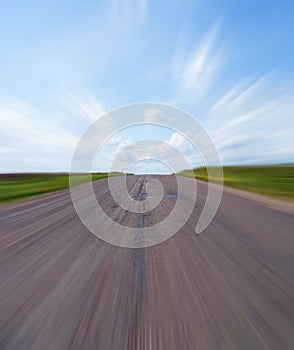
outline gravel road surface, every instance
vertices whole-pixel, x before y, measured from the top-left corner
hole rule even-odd
[[[76,213],[68,189],[17,203],[5,204],[0,207],[0,350],[65,350],[69,349],[94,350],[158,350],[271,349],[282,350],[294,348],[294,305],[293,301],[294,231],[294,214],[267,207],[255,201],[225,190],[220,207],[213,221],[201,235],[195,235],[195,227],[206,198],[207,183],[197,182],[197,202],[191,216],[184,226],[168,240],[156,246],[138,249],[122,248],[110,245],[96,237],[85,228]],[[175,176],[143,175],[127,177],[127,183],[130,195],[139,202],[146,197],[146,181],[155,178],[163,184],[165,194],[159,205],[149,213],[137,214],[126,211],[118,206],[110,194],[107,180],[94,182],[95,193],[106,214],[126,228],[137,227],[141,229],[158,223],[170,214],[177,199],[177,189]],[[194,180],[186,178],[186,186],[190,187]]]

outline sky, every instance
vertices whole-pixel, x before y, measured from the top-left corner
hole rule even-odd
[[[216,146],[223,165],[241,164],[294,163],[294,157],[294,5],[294,1],[251,0],[165,1],[141,0],[79,1],[71,0],[29,1],[1,0],[0,5],[0,172],[69,171],[74,150],[81,136],[93,122],[105,114],[122,106],[143,102],[154,102],[172,105],[187,112],[204,127]],[[118,133],[111,137],[94,164],[94,171],[107,171],[119,150],[141,139],[157,139],[177,148],[188,158],[192,168],[202,165],[199,156],[177,132],[154,126],[136,126]],[[142,161],[134,156],[135,147],[127,148],[133,172],[169,172],[168,167],[156,158],[169,159],[161,150],[158,156],[152,145],[145,152],[147,156]],[[154,158],[148,159],[148,150]]]

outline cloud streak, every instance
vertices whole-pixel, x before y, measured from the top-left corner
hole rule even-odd
[[[71,100],[69,105],[70,109],[60,109],[58,114],[44,116],[42,112],[24,102],[6,94],[0,98],[0,117],[1,129],[0,136],[2,145],[1,146],[0,161],[1,165],[0,172],[46,171],[68,171],[73,150],[83,131],[96,119],[105,112],[101,106],[91,97],[84,101],[78,100]]]
[[[260,162],[265,163],[294,162],[294,146],[293,142],[294,134],[293,122],[294,92],[282,93],[286,90],[275,84],[275,74],[269,73],[247,86],[242,82],[237,84],[216,103],[210,110],[205,117],[205,124],[207,128],[211,130],[211,134],[220,152],[222,159],[225,163],[256,163]]]
[[[186,31],[180,33],[175,53],[171,66],[171,70],[173,74],[174,84],[176,87],[176,101],[179,96],[185,96],[190,99],[193,98],[200,98],[207,92],[214,81],[223,63],[223,53],[221,48],[217,44],[217,39],[219,35],[222,20],[219,18],[214,23],[200,44],[198,43],[194,44],[190,50],[189,48],[191,40],[187,40],[187,36],[189,36]]]

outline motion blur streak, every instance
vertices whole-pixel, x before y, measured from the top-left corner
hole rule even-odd
[[[32,350],[49,349],[59,350],[72,349],[124,350],[143,349],[185,350],[226,349],[292,349],[294,341],[293,312],[293,238],[294,216],[289,213],[267,207],[225,189],[219,210],[213,221],[203,234],[196,235],[194,229],[204,204],[208,185],[198,181],[197,203],[190,218],[182,229],[170,239],[159,245],[145,249],[128,249],[110,246],[87,231],[78,218],[72,204],[69,191],[65,190],[44,196],[17,203],[8,204],[1,206],[0,267],[1,288],[0,299],[0,349]],[[94,183],[95,192],[106,213],[122,225],[142,228],[160,221],[173,209],[176,193],[173,176],[161,176],[160,180],[164,185],[165,195],[158,207],[149,213],[139,214],[129,213],[116,206],[108,191],[107,179]],[[128,176],[128,189],[134,198],[144,197],[144,183],[153,176]],[[187,185],[194,179],[187,179]]]

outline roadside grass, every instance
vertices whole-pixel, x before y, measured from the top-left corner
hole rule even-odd
[[[294,167],[293,163],[288,165],[273,165],[251,166],[227,166],[223,167],[224,177],[224,185],[227,186],[255,193],[273,197],[281,199],[292,200],[294,199]],[[207,170],[204,166],[199,168],[193,169],[194,177],[200,180],[208,181]],[[193,172],[183,171],[180,175],[188,176]],[[212,178],[210,182],[219,183],[220,179],[216,178]]]
[[[66,173],[27,173],[25,174],[0,174],[0,203],[2,204],[8,202],[21,200],[47,193],[64,189],[69,187],[69,175]],[[93,182],[111,176],[118,176],[122,173],[93,173],[92,176]],[[88,175],[84,174],[75,174],[75,183],[78,185],[88,181]]]

